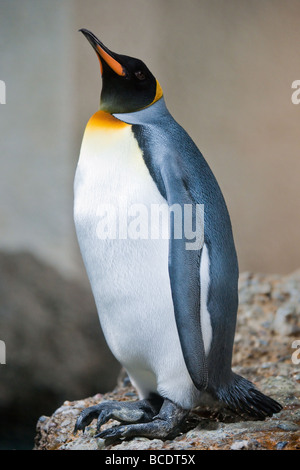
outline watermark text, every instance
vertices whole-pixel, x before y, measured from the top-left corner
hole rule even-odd
[[[292,94],[291,99],[293,104],[297,105],[300,104],[300,80],[294,80],[291,86],[292,89],[296,89],[295,90]]]
[[[4,341],[0,340],[0,364],[6,364],[6,346]]]
[[[292,359],[293,364],[298,365],[300,364],[300,340],[295,340],[294,342],[293,340],[292,347],[294,349],[296,349],[292,355],[291,359]]]
[[[113,240],[117,239],[124,240],[128,239],[135,240],[148,240],[169,239],[184,240],[186,250],[198,250],[202,248],[204,241],[204,204],[174,204],[170,206],[167,204],[151,204],[150,206],[142,204],[137,204],[125,205],[120,208],[111,204],[99,204],[97,211],[97,215],[99,219],[96,230],[98,238],[102,240],[108,239]]]
[[[0,104],[6,104],[6,85],[4,81],[2,80],[0,80]]]

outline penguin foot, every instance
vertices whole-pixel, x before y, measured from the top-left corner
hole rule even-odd
[[[151,395],[148,399],[132,402],[105,401],[97,405],[89,407],[82,411],[77,420],[74,429],[74,434],[79,430],[84,431],[87,426],[95,419],[97,418],[97,432],[99,432],[101,426],[111,419],[113,419],[125,423],[137,423],[150,421],[160,410],[163,399],[157,395]]]
[[[176,437],[179,433],[182,424],[189,412],[189,410],[185,410],[174,403],[167,399],[164,399],[163,403],[159,412],[157,415],[153,416],[151,420],[147,422],[141,422],[136,424],[132,424],[117,426],[107,429],[95,435],[95,437],[105,439],[106,444],[111,444],[116,441],[122,439],[127,439],[135,437],[144,437],[152,439],[159,439],[164,440]]]

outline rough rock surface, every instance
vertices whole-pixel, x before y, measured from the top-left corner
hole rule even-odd
[[[235,415],[227,409],[197,409],[192,412],[186,422],[181,435],[171,441],[151,440],[144,438],[136,438],[106,446],[104,440],[94,438],[95,430],[95,421],[83,433],[79,432],[73,436],[73,430],[76,419],[81,410],[103,400],[132,400],[137,398],[135,391],[131,386],[118,386],[113,392],[71,402],[67,401],[49,417],[43,416],[38,420],[35,449],[46,450],[148,450],[152,449],[199,450],[211,449],[254,450],[300,450],[300,343],[295,343],[300,336],[300,270],[284,278],[276,275],[256,275],[244,272],[240,277],[239,289],[240,303],[235,341],[233,365],[235,371],[252,381],[265,393],[279,401],[285,407],[280,413],[263,421],[254,421]],[[109,421],[103,428],[119,424],[115,421]]]

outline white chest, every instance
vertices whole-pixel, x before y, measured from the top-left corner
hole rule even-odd
[[[129,237],[146,239],[151,237],[154,227],[151,227],[151,206],[168,205],[159,192],[144,162],[143,157],[129,125],[125,125],[122,129],[107,131],[106,129],[95,132],[86,132],[83,142],[75,178],[74,191],[75,195],[74,202],[74,217],[80,244],[84,242],[85,237],[96,237],[102,241],[105,237],[109,240],[125,239]],[[134,215],[139,216],[137,220],[140,224],[141,236],[132,233]]]
[[[140,150],[129,125],[115,131],[88,133],[84,138],[75,179],[75,193],[74,216],[78,239],[82,255],[90,281],[104,332],[111,349],[117,354],[117,350],[122,349],[121,333],[138,327],[139,320],[146,327],[146,319],[152,316],[153,320],[159,314],[157,310],[163,311],[167,309],[173,317],[173,309],[168,271],[168,239],[151,239],[149,219],[144,227],[140,226],[142,239],[130,234],[130,227],[134,220],[128,213],[133,206],[144,208],[139,219],[142,226],[143,219],[153,205],[157,206],[166,202],[159,192],[143,160]],[[103,237],[107,226],[107,238]],[[145,340],[141,334],[141,342]],[[127,227],[127,234],[123,231]],[[128,349],[128,336],[126,342]]]

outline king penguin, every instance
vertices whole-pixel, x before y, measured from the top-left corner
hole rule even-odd
[[[97,418],[97,437],[110,440],[131,438],[135,436],[166,439],[178,434],[191,409],[206,404],[211,399],[219,402],[239,413],[262,419],[280,411],[281,405],[263,394],[249,381],[233,372],[231,365],[238,304],[238,264],[229,214],[219,186],[205,159],[185,130],[175,121],[167,109],[160,84],[141,60],[111,52],[91,31],[80,29],[98,55],[102,77],[100,108],[89,120],[84,135],[74,182],[74,219],[79,245],[106,340],[113,354],[126,370],[131,381],[138,393],[139,401],[106,401],[83,410],[77,419],[74,431],[82,430]],[[106,237],[98,230],[105,213],[109,222],[114,212],[119,218],[138,205],[149,210],[153,207],[192,207],[192,222],[196,223],[197,207],[203,207],[204,231],[200,242],[188,249],[190,237],[184,233],[179,237],[175,225],[170,222],[168,237],[127,237],[109,229]],[[101,426],[110,419],[116,419],[121,424],[101,431]],[[140,224],[141,234],[150,221],[142,217]]]

